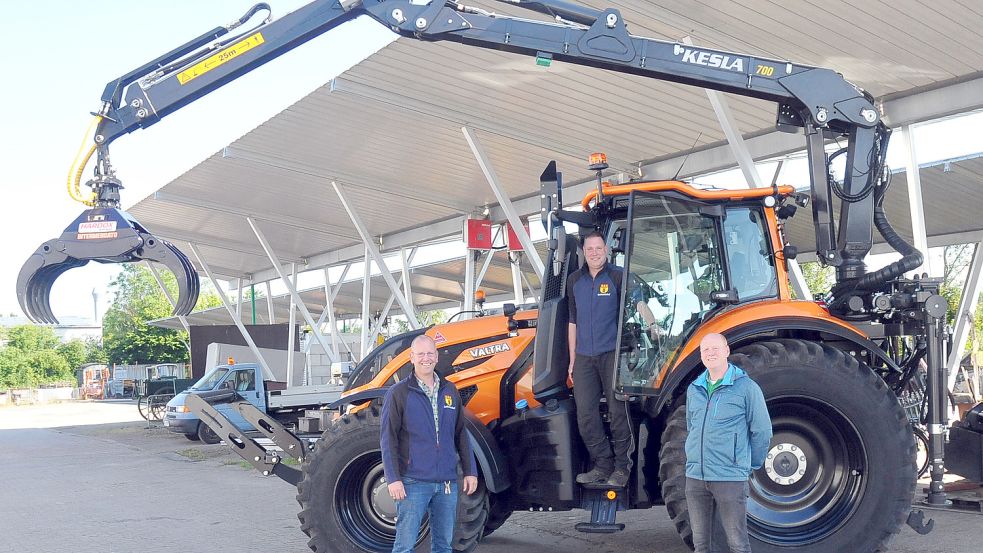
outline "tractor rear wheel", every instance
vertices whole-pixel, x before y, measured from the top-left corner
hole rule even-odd
[[[302,530],[309,536],[308,546],[317,553],[387,553],[392,550],[395,536],[395,504],[389,496],[383,469],[379,438],[381,423],[379,409],[374,405],[332,422],[318,441],[314,451],[304,460],[297,498],[302,510],[298,515]],[[453,547],[455,551],[470,552],[475,548],[484,528],[488,513],[487,491],[479,477],[479,488],[472,496],[460,495]],[[422,543],[429,533],[429,525],[424,521],[417,544]]]
[[[909,509],[916,480],[915,443],[907,418],[896,397],[872,370],[836,348],[813,342],[789,339],[760,342],[743,347],[731,358],[762,387],[773,423],[773,438],[766,465],[752,474],[748,510],[748,528],[755,552],[788,552],[816,553],[832,551],[873,552],[882,549],[899,530]],[[679,488],[684,478],[685,456],[678,454],[685,441],[685,405],[674,411],[663,434],[662,483],[669,513],[684,539],[691,538],[685,499]]]

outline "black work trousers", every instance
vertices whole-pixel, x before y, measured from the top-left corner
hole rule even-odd
[[[576,355],[573,369],[574,395],[577,413],[578,429],[594,465],[606,470],[617,468],[628,471],[631,466],[630,456],[634,446],[627,404],[615,397],[613,386],[613,376],[615,351],[596,356]],[[607,401],[612,439],[608,440],[599,409],[601,397],[605,397]]]

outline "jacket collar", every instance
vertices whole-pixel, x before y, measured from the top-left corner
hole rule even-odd
[[[741,369],[728,361],[728,368],[719,384],[721,386],[728,386],[733,384],[737,380],[746,376],[746,373]],[[708,380],[709,372],[708,370],[704,370],[694,383],[708,391]]]

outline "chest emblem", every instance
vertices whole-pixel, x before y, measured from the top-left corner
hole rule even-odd
[[[449,407],[453,406],[453,400],[451,396],[450,395],[446,395],[445,394],[444,399],[445,406]]]
[[[599,285],[599,294],[602,295],[608,295],[609,291],[609,286],[607,283],[603,283]]]

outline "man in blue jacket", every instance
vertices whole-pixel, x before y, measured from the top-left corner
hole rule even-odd
[[[747,527],[747,501],[749,490],[748,481],[752,471],[760,468],[764,463],[772,435],[771,421],[761,388],[742,370],[728,361],[729,349],[726,338],[719,334],[708,334],[701,342],[701,357],[706,369],[687,389],[686,494],[696,553],[710,553],[714,515],[718,516],[731,553],[751,553]]]
[[[465,429],[460,395],[453,384],[440,378],[434,371],[437,361],[437,352],[434,340],[426,335],[420,335],[412,342],[410,359],[415,371],[388,390],[383,403],[381,429],[381,449],[388,490],[397,505],[396,537],[392,553],[411,553],[414,549],[424,515],[429,513],[432,553],[451,553],[458,497],[457,470],[459,458],[462,466],[464,491],[469,495],[477,490],[477,472]]]

